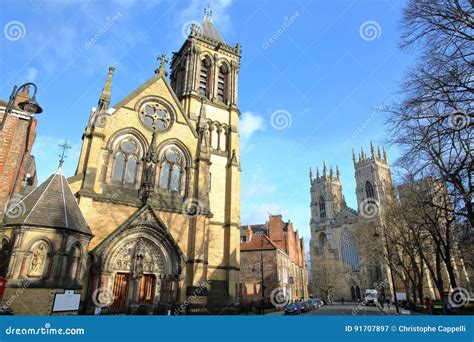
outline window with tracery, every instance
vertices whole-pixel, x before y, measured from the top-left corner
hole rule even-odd
[[[326,216],[326,210],[324,198],[321,196],[319,200],[320,217],[321,218],[325,218]]]
[[[139,156],[138,157],[139,150],[137,142],[131,138],[127,138],[120,142],[120,143],[115,154],[114,164],[112,174],[112,181],[117,182],[124,184],[134,184],[136,179],[138,166]]]
[[[176,147],[170,147],[165,150],[161,159],[159,179],[159,188],[165,190],[176,192],[181,192],[183,185],[183,177],[185,174],[185,160],[183,154]]]
[[[375,199],[375,193],[373,185],[368,181],[366,183],[366,194],[367,198],[371,199]]]

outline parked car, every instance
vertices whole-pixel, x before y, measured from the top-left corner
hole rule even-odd
[[[310,299],[309,301],[308,299],[309,306],[310,304],[311,309],[318,309],[320,306],[320,302],[316,299]]]
[[[300,304],[295,302],[296,303],[290,303],[285,306],[284,310],[284,314],[287,315],[296,315],[301,313],[302,312],[302,308]]]
[[[314,307],[312,303],[308,300],[308,301],[301,302],[301,304],[303,308],[303,312],[307,312],[312,310],[313,308],[314,310]]]

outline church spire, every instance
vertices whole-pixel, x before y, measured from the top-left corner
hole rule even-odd
[[[309,174],[310,182],[314,181],[313,180],[313,176],[311,166],[309,168]]]
[[[323,176],[325,179],[327,174],[327,170],[326,165],[324,160],[323,163]]]
[[[109,66],[108,73],[99,101],[99,108],[107,110],[111,100],[112,82],[112,77],[115,70],[115,68],[114,67],[110,67]]]

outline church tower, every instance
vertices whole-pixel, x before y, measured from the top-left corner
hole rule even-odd
[[[227,45],[212,22],[211,12],[207,9],[201,26],[193,25],[189,35],[178,52],[172,55],[170,81],[168,81],[167,56],[159,56],[160,65],[152,76],[116,104],[111,105],[113,72],[121,72],[110,67],[97,107],[92,109],[83,138],[83,144],[76,175],[68,179],[94,236],[90,245],[92,260],[88,283],[87,313],[97,305],[97,298],[112,298],[111,302],[99,303],[106,311],[125,312],[141,309],[151,312],[182,303],[192,295],[195,305],[223,305],[237,302],[240,264],[240,157],[238,123],[240,113],[237,104],[237,78],[240,60],[240,45],[233,46]]]
[[[393,199],[394,191],[391,174],[386,152],[382,147],[382,153],[378,145],[376,151],[371,142],[370,147],[370,157],[363,150],[356,156],[353,150],[353,159],[355,171],[356,187],[356,194],[359,212],[362,216],[368,219],[372,219],[378,216],[385,203],[389,200]]]
[[[311,196],[311,202],[312,224],[316,227],[321,227],[335,219],[337,215],[341,210],[344,199],[343,200],[342,186],[340,182],[340,176],[339,169],[336,165],[336,170],[335,174],[331,165],[329,172],[324,162],[323,167],[322,175],[320,175],[319,168],[316,169],[316,178],[313,179],[312,173],[310,170]]]

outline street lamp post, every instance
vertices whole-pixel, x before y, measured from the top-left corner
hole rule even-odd
[[[385,248],[386,246],[388,260],[391,278],[393,290],[393,296],[397,314],[399,314],[399,307],[397,297],[395,281],[394,273],[392,264],[391,255],[390,253],[388,241],[386,236],[384,232],[384,236]],[[376,239],[379,235],[376,229],[373,235]],[[380,227],[384,229],[383,225]]]
[[[30,83],[26,83],[20,86],[19,87],[15,85],[12,90],[12,92],[9,98],[9,101],[5,109],[5,114],[3,119],[0,125],[0,131],[3,127],[5,121],[7,117],[11,112],[13,108],[14,103],[17,97],[18,93],[26,87],[33,86],[33,93],[32,97],[18,104],[19,108],[31,115],[36,114],[42,113],[42,109],[39,105],[36,100],[37,87],[34,83]]]

